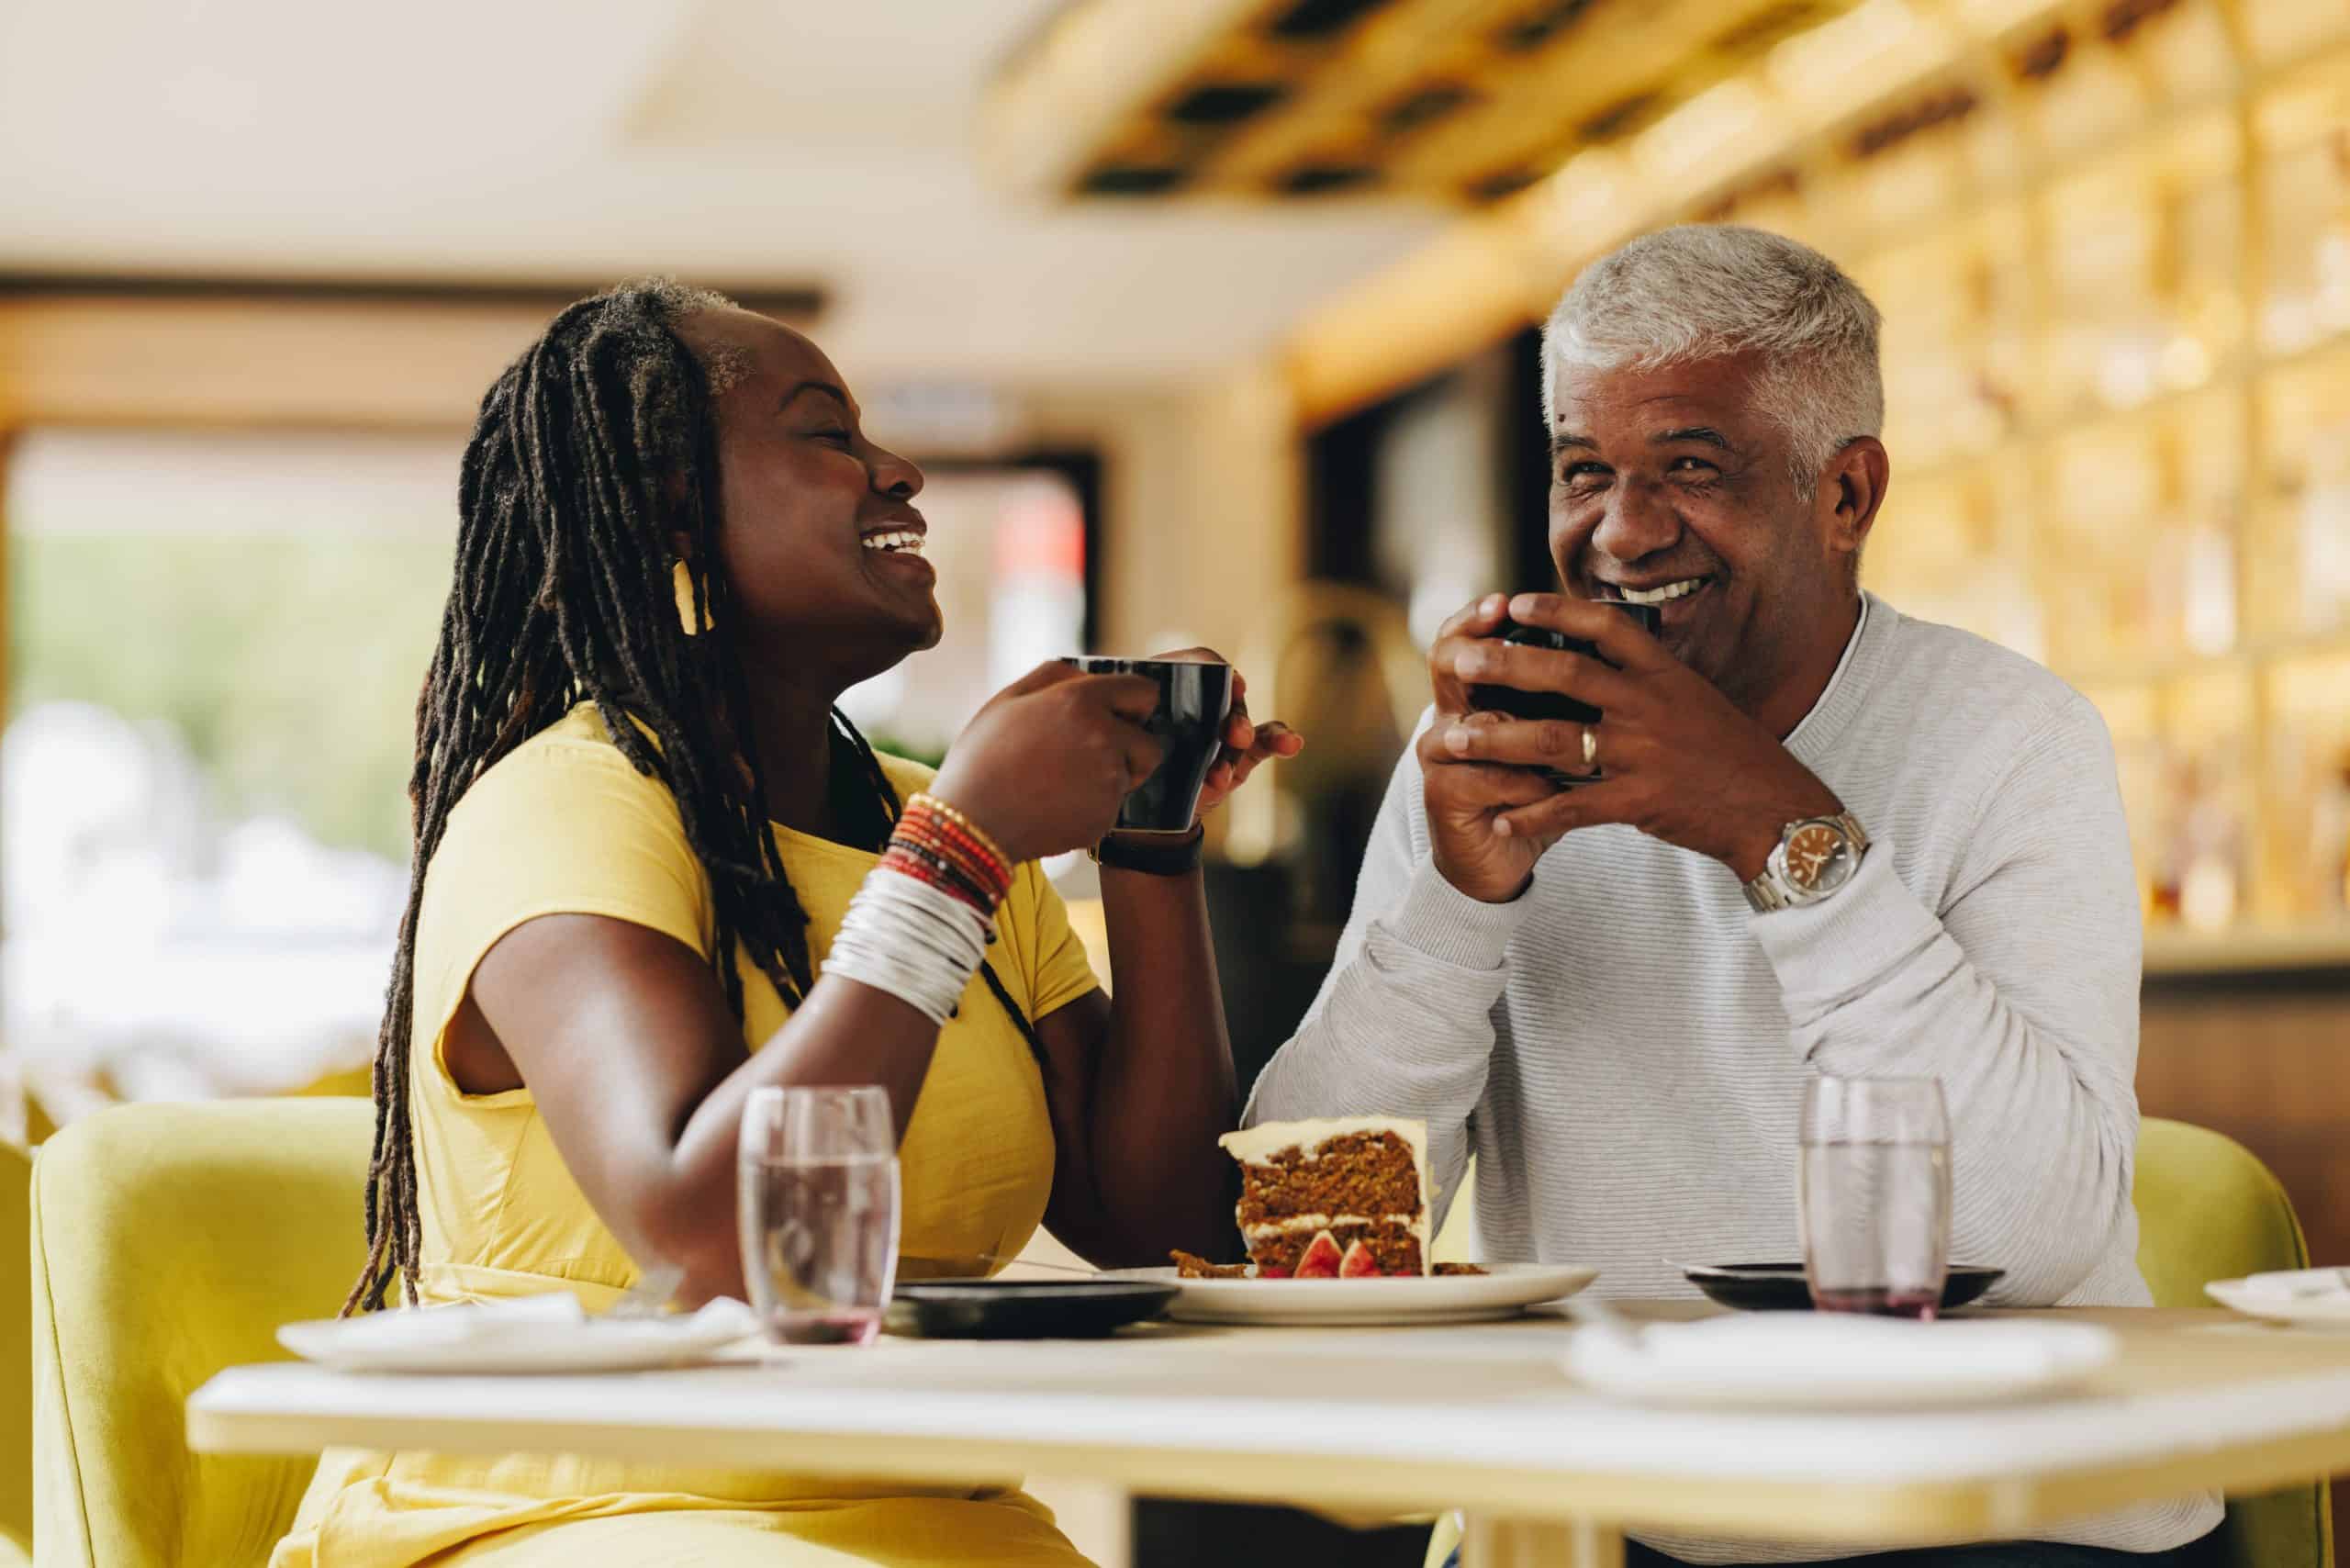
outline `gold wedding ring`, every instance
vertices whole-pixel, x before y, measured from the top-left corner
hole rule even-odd
[[[1597,764],[1598,744],[1595,726],[1586,723],[1582,729],[1582,756],[1585,770],[1595,770]]]

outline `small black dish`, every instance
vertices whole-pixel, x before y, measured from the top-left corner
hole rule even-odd
[[[1718,1304],[1739,1311],[1812,1310],[1812,1305],[1804,1267],[1799,1262],[1684,1267],[1684,1277]],[[1975,1301],[2004,1275],[2000,1269],[1952,1264],[1948,1269],[1940,1310],[1950,1311]]]
[[[1180,1293],[1174,1285],[1138,1281],[974,1280],[901,1282],[896,1288],[884,1317],[884,1327],[893,1334],[934,1338],[1101,1338],[1129,1325],[1158,1317]]]

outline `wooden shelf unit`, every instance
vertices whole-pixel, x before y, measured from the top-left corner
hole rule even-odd
[[[1645,217],[1639,229],[1687,218],[1749,222],[1805,239],[1846,264],[1883,308],[1893,485],[1863,577],[1907,610],[1963,626],[2043,660],[2097,701],[2115,736],[2155,974],[2350,969],[2350,5],[2341,0],[2172,0],[2167,4],[2017,6],[1893,99],[1748,154],[1729,188]]]

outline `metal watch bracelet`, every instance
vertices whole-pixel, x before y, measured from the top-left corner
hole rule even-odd
[[[1854,814],[1848,811],[1820,817],[1804,818],[1786,823],[1760,876],[1741,885],[1750,908],[1760,914],[1806,905],[1828,899],[1850,882],[1871,843],[1868,834]],[[1788,842],[1797,831],[1815,823],[1831,826],[1842,836],[1852,862],[1833,886],[1811,892],[1796,887],[1787,876],[1785,861]]]

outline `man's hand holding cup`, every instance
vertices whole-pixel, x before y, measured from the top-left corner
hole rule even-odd
[[[1759,875],[1785,823],[1842,810],[1834,794],[1773,736],[1614,607],[1554,594],[1484,597],[1447,622],[1430,653],[1438,717],[1418,745],[1433,849],[1439,871],[1460,891],[1487,902],[1505,902],[1523,891],[1541,854],[1574,828],[1617,823],[1722,861],[1744,881]],[[1471,696],[1475,686],[1557,694],[1601,711],[1594,722],[1556,717],[1524,719],[1478,707]],[[1589,644],[1597,655],[1499,642],[1511,622]]]

